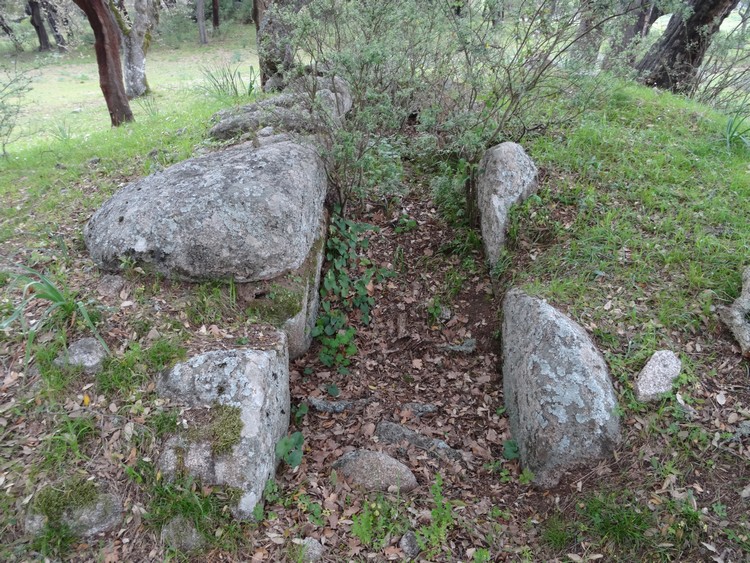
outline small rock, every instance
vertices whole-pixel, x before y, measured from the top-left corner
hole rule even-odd
[[[446,322],[450,320],[451,319],[453,315],[452,311],[449,307],[441,305],[440,308],[439,316],[439,320]]]
[[[407,558],[413,559],[417,557],[421,551],[417,539],[417,537],[414,531],[407,531],[402,537],[399,543],[399,547]]]
[[[412,412],[415,416],[420,417],[426,414],[430,414],[436,412],[437,408],[435,404],[430,404],[411,402],[403,405],[403,409],[406,409]]]
[[[107,274],[102,276],[97,287],[97,291],[101,296],[114,298],[119,296],[120,292],[125,284],[125,280],[119,275]]]
[[[637,377],[635,384],[636,397],[639,401],[646,402],[658,399],[661,395],[670,391],[674,380],[679,376],[681,368],[681,361],[673,352],[666,350],[662,350],[654,353]]]
[[[89,159],[88,163],[90,166],[94,166],[100,163],[101,162],[101,158],[99,157],[94,157],[90,159]]]
[[[122,522],[122,514],[123,508],[121,500],[115,495],[106,493],[98,495],[95,501],[88,505],[65,510],[62,515],[61,522],[68,526],[72,534],[82,537],[89,537],[112,530]],[[27,533],[36,535],[42,532],[48,519],[43,515],[31,512],[26,517],[24,524]]]
[[[60,367],[68,366],[81,367],[88,374],[95,374],[101,371],[103,363],[107,356],[107,352],[102,345],[96,338],[88,337],[77,341],[70,345],[68,349],[67,354],[63,353],[54,360],[54,364]]]
[[[325,550],[324,546],[317,540],[311,537],[306,537],[302,544],[304,551],[302,558],[303,561],[311,563],[317,561],[323,557]]]
[[[461,453],[451,448],[447,443],[442,440],[430,438],[404,426],[394,423],[386,421],[382,421],[377,425],[375,433],[381,441],[391,444],[396,444],[405,441],[414,446],[426,451],[435,457],[439,457],[446,456],[452,459],[457,460],[461,459]]]
[[[446,350],[459,353],[467,354],[471,354],[475,352],[477,343],[475,338],[467,338],[461,344],[453,345],[445,344],[447,345],[441,345],[440,347]]]
[[[205,539],[199,534],[193,523],[183,516],[177,516],[168,522],[161,530],[161,540],[164,544],[177,550],[186,553],[199,550],[205,546]]]
[[[352,484],[360,486],[369,491],[388,491],[392,488],[401,492],[409,492],[418,486],[415,476],[407,466],[385,453],[365,450],[356,450],[346,454],[334,463],[333,467],[341,472]]]

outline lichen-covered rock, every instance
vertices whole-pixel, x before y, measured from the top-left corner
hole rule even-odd
[[[617,401],[604,359],[582,327],[540,299],[529,296],[516,288],[508,292],[504,300],[502,337],[504,394],[512,435],[518,444],[522,465],[533,471],[535,484],[542,487],[555,486],[565,471],[611,454],[620,437]]]
[[[183,470],[201,479],[203,483],[233,487],[244,491],[234,513],[241,518],[251,518],[256,505],[261,499],[266,482],[275,475],[276,465],[275,446],[288,430],[290,407],[288,358],[285,335],[279,332],[275,336],[276,344],[266,350],[248,349],[208,352],[194,357],[162,374],[156,383],[159,394],[191,407],[214,405],[211,410],[223,409],[227,412],[220,423],[215,418],[189,428],[185,434],[172,437],[166,443],[159,464],[167,478]],[[235,421],[231,409],[236,409]]]
[[[72,534],[79,537],[89,537],[112,530],[122,523],[123,507],[120,498],[113,494],[103,493],[97,495],[92,499],[80,504],[74,503],[62,509],[59,516],[59,522],[66,525]],[[33,506],[31,511],[27,514],[24,524],[27,533],[34,535],[41,533],[45,526],[50,520],[49,516],[35,511]]]
[[[510,142],[504,142],[488,150],[480,161],[476,187],[482,237],[487,258],[493,267],[499,260],[505,241],[509,213],[512,206],[525,200],[538,190],[537,177],[537,168],[532,160],[520,145]]]
[[[177,516],[162,527],[160,535],[163,544],[184,553],[188,553],[202,549],[206,543],[205,539],[199,533],[193,523],[183,516]]]
[[[279,133],[292,133],[307,135],[317,132],[326,123],[336,125],[352,107],[352,98],[348,84],[340,78],[310,77],[302,77],[291,84],[284,92],[273,97],[237,108],[219,111],[213,118],[216,123],[208,133],[215,139],[224,140],[250,133],[260,136],[260,132],[269,127]]]
[[[346,454],[334,463],[333,468],[340,472],[351,484],[361,487],[368,491],[380,491],[385,492],[391,490],[401,492],[409,492],[418,486],[415,476],[407,466],[385,453],[365,450],[356,450]]]
[[[238,285],[237,294],[245,309],[251,318],[277,326],[286,333],[290,360],[294,360],[306,353],[312,342],[312,335],[317,319],[320,294],[319,290],[325,247],[325,234],[327,230],[327,219],[325,215],[321,220],[317,237],[306,260],[298,269],[278,278],[266,281]]]
[[[271,279],[301,267],[318,235],[327,188],[327,178],[323,161],[312,148],[291,142],[280,142],[256,149],[246,144],[188,160],[122,188],[94,214],[84,229],[85,242],[94,261],[104,270],[117,270],[123,261],[135,261],[167,276],[194,281],[210,279],[231,279],[242,282]]]
[[[54,360],[54,364],[58,366],[66,366],[79,367],[83,369],[85,373],[91,374],[95,374],[101,371],[103,363],[107,356],[107,352],[100,342],[96,338],[88,337],[79,340],[73,343],[68,347],[67,352],[60,355]]]
[[[731,307],[721,309],[720,314],[721,318],[724,323],[731,331],[740,347],[741,352],[743,356],[750,358],[750,265],[743,270],[742,281],[742,290],[740,295],[734,302]]]
[[[319,541],[311,537],[306,537],[301,544],[303,550],[302,559],[305,563],[312,563],[320,560],[325,555],[325,548]]]
[[[662,350],[654,353],[637,377],[635,383],[636,398],[640,401],[646,402],[657,399],[665,393],[669,392],[675,379],[679,376],[681,369],[681,361],[673,352],[666,350]]]

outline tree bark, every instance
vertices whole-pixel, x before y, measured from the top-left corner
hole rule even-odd
[[[95,49],[99,73],[100,84],[110,115],[112,126],[118,126],[125,122],[133,121],[133,117],[123,83],[119,50],[119,30],[113,14],[103,0],[72,0],[76,5],[84,12],[93,30],[95,41]]]
[[[153,0],[134,0],[132,23],[123,1],[119,0],[118,5],[114,8],[117,12],[115,16],[120,30],[123,54],[122,61],[125,91],[128,98],[132,99],[143,95],[151,91],[146,76],[146,56],[151,40],[151,35],[158,21],[158,10],[157,3]]]
[[[276,90],[281,89],[283,82],[283,74],[293,66],[294,53],[287,39],[291,32],[286,22],[278,14],[279,10],[285,9],[297,13],[311,0],[254,0],[253,13],[256,24],[258,52],[261,75],[261,84],[265,90]]]
[[[45,13],[57,46],[59,50],[65,50],[67,46],[67,42],[63,33],[62,32],[60,24],[60,20],[64,20],[64,17],[61,18],[58,12],[57,6],[49,0],[40,0],[41,5]]]
[[[205,24],[205,0],[196,0],[196,14],[199,32],[199,41],[202,45],[208,43]]]
[[[675,93],[687,93],[692,90],[700,65],[713,37],[724,20],[731,12],[737,4],[739,0],[691,0],[692,13],[684,17],[677,14],[673,15],[662,37],[636,66],[640,79],[644,84],[670,90]]]
[[[45,28],[40,6],[38,1],[34,0],[29,0],[27,6],[31,17],[30,21],[36,32],[40,46],[38,51],[46,51],[50,50],[49,38]]]
[[[214,31],[218,30],[220,25],[219,12],[219,0],[213,0],[212,5],[212,23]]]
[[[641,39],[647,36],[652,25],[663,13],[654,0],[631,0],[627,7],[628,15],[623,18],[624,25],[622,27],[620,36],[612,42],[610,51],[605,62],[605,68],[612,68],[619,60],[623,60],[622,54],[625,54],[624,61],[628,66],[634,66],[636,62],[634,54],[626,52]]]
[[[11,27],[5,19],[3,15],[0,12],[0,29],[9,37],[13,44],[16,51],[19,52],[23,51],[23,47],[21,42],[19,40]]]

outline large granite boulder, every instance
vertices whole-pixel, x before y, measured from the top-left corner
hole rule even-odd
[[[239,489],[243,492],[234,514],[241,519],[251,518],[255,507],[261,499],[266,482],[275,475],[277,464],[275,449],[277,442],[287,433],[290,410],[289,377],[286,337],[279,331],[266,349],[246,349],[208,352],[194,357],[162,374],[157,381],[157,390],[161,396],[172,398],[175,402],[192,408],[187,414],[188,430],[171,438],[165,444],[159,464],[164,475],[170,478],[179,473],[186,472],[198,478],[205,484],[227,486]]]
[[[318,235],[327,188],[327,178],[323,162],[312,148],[287,141],[256,148],[246,144],[188,160],[122,188],[94,214],[84,229],[85,242],[94,261],[105,270],[117,270],[125,260],[144,265],[167,276],[192,281],[230,278],[240,282],[270,279],[301,267]]]
[[[290,133],[302,135],[312,135],[327,126],[338,126],[345,115],[352,107],[352,99],[348,83],[337,77],[302,77],[288,86],[283,93],[264,100],[243,106],[219,111],[212,119],[217,123],[210,129],[209,136],[219,140],[226,140],[246,134],[257,134],[260,130],[271,128],[277,133]]]
[[[504,394],[512,435],[518,444],[522,465],[533,471],[535,484],[542,487],[551,487],[557,484],[565,471],[609,455],[620,439],[620,431],[616,397],[604,359],[582,327],[542,300],[529,296],[517,289],[510,290],[504,299],[502,337]]]
[[[493,268],[499,259],[504,246],[509,213],[512,206],[522,202],[537,191],[537,168],[532,160],[520,145],[510,142],[504,142],[488,150],[480,161],[476,188],[482,235],[486,256]]]

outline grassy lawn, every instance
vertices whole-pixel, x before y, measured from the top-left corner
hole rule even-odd
[[[381,227],[359,251],[371,264],[391,268],[396,274],[377,284],[372,327],[359,326],[348,374],[334,373],[319,361],[318,346],[291,368],[295,426],[306,435],[305,461],[296,472],[285,470],[268,486],[262,522],[237,523],[226,510],[235,492],[202,487],[189,479],[165,484],[155,467],[162,438],[177,430],[184,414],[154,395],[155,374],[187,355],[218,346],[242,345],[250,336],[247,318],[226,283],[181,284],[123,265],[124,287],[111,296],[102,291],[102,278],[83,246],[82,229],[91,212],[123,184],[201,152],[219,148],[205,137],[212,114],[224,106],[245,102],[207,95],[201,67],[255,65],[253,26],[235,26],[203,48],[188,42],[157,42],[148,59],[148,74],[153,94],[133,107],[137,122],[111,130],[90,51],[82,49],[64,56],[24,53],[20,64],[37,70],[20,127],[24,135],[0,162],[0,319],[11,315],[21,299],[20,265],[46,273],[72,308],[60,307],[32,342],[17,323],[0,334],[0,507],[0,557],[11,562],[64,553],[75,560],[160,560],[175,556],[159,543],[159,528],[177,514],[193,520],[207,542],[206,560],[300,560],[298,538],[311,535],[327,537],[327,558],[344,561],[398,557],[398,538],[410,526],[418,531],[425,559],[439,561],[647,561],[743,560],[750,551],[750,368],[716,314],[739,294],[742,268],[750,263],[750,150],[725,138],[727,117],[683,98],[615,80],[573,123],[527,140],[524,145],[542,171],[541,192],[513,211],[506,260],[490,276],[484,269],[474,235],[449,221],[424,187],[436,181],[427,172],[413,172],[403,181],[413,189],[394,202],[366,202],[352,219]],[[492,283],[501,289],[517,286],[544,297],[585,326],[605,354],[618,392],[624,439],[615,458],[577,472],[550,492],[535,490],[510,450],[498,365],[499,294],[490,295]],[[475,462],[454,470],[415,456],[421,486],[409,499],[388,494],[370,498],[343,486],[318,454],[350,443],[369,444],[351,431],[363,421],[310,414],[299,405],[313,390],[360,399],[362,389],[381,394],[378,416],[406,400],[430,399],[443,406],[432,421],[434,433],[450,443],[473,442]],[[62,475],[108,483],[127,499],[124,534],[85,543],[56,530],[32,542],[21,525],[32,498]],[[657,403],[643,404],[634,399],[633,380],[653,352],[669,348],[680,356],[684,369],[673,391]],[[57,367],[52,361],[68,342],[91,333],[78,302],[114,353],[97,378]],[[437,344],[467,335],[454,326],[440,326],[441,305],[459,312],[455,318],[483,335],[473,358],[439,357]],[[410,345],[396,354],[385,354],[397,339],[386,328],[404,315]],[[50,303],[34,298],[26,312],[27,320],[42,318]]]

